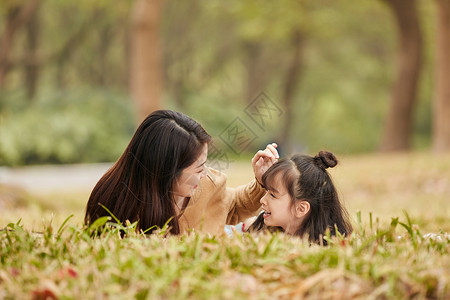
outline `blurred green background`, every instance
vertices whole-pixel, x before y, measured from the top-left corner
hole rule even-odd
[[[322,148],[334,152],[343,163],[332,174],[352,215],[361,208],[365,217],[371,212],[386,222],[408,209],[415,221],[431,230],[448,229],[450,182],[448,155],[435,155],[433,149],[450,151],[450,133],[442,138],[444,147],[435,147],[434,121],[441,110],[432,111],[437,99],[449,103],[441,89],[450,84],[437,85],[438,68],[446,67],[444,51],[437,49],[442,36],[450,36],[450,28],[439,28],[439,20],[445,20],[445,1],[413,0],[246,0],[171,1],[155,0],[112,1],[100,0],[0,0],[0,204],[2,225],[23,217],[35,225],[41,217],[57,213],[56,220],[63,220],[72,212],[80,223],[86,201],[93,186],[103,173],[122,153],[143,116],[158,108],[179,110],[198,120],[213,137],[215,146],[210,147],[210,165],[227,172],[230,186],[242,184],[253,178],[249,160],[256,150],[273,141],[278,143],[283,156],[293,152],[305,152],[313,155]],[[263,98],[277,109],[259,126],[248,109],[260,105]],[[242,144],[231,141],[228,130],[238,121],[247,131]],[[65,164],[103,163],[96,170],[72,168]],[[449,124],[448,116],[440,117],[443,128]],[[29,165],[54,165],[35,169]],[[18,178],[19,186],[8,185]],[[80,177],[88,184],[76,184]],[[405,99],[406,105],[393,107]],[[44,183],[46,173],[51,174]]]
[[[286,152],[299,151],[315,152],[323,148],[344,154],[371,152],[379,150],[394,83],[398,34],[395,16],[386,1],[305,0],[261,1],[164,1],[159,9],[159,22],[155,27],[161,42],[160,71],[163,92],[161,97],[147,96],[148,102],[155,102],[158,107],[182,111],[200,122],[212,136],[217,137],[236,117],[240,117],[258,136],[243,154],[252,152],[268,141],[274,140],[285,146]],[[135,114],[139,110],[130,94],[131,51],[132,23],[138,1],[111,1],[3,0],[0,9],[0,35],[3,31],[3,49],[10,22],[31,2],[38,2],[32,14],[14,30],[7,57],[8,64],[0,92],[0,165],[15,166],[34,164],[105,162],[116,160],[130,139],[140,119]],[[410,150],[430,149],[431,141],[434,48],[436,8],[433,1],[418,1],[414,4],[418,13],[423,38],[422,69],[413,111]],[[262,129],[257,127],[243,111],[263,91],[283,112]],[[222,150],[232,152],[222,144]]]

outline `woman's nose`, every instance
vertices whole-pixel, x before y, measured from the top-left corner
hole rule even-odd
[[[203,167],[203,169],[200,175],[200,179],[206,176],[206,167]]]

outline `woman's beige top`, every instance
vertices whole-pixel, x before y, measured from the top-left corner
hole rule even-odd
[[[256,180],[252,180],[249,184],[233,188],[226,187],[226,182],[227,178],[225,174],[213,169],[209,168],[206,176],[202,178],[198,187],[191,199],[183,214],[179,220],[181,233],[185,233],[192,229],[196,231],[220,235],[224,233],[224,224],[235,224],[244,221],[248,218],[257,214],[261,205],[259,201],[264,195],[265,191],[261,185]]]

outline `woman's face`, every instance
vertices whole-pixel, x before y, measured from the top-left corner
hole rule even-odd
[[[174,188],[174,195],[177,197],[190,197],[194,194],[195,190],[198,186],[201,178],[205,176],[206,172],[206,168],[205,164],[207,159],[208,150],[208,146],[209,145],[205,144],[200,155],[196,161],[187,168],[183,169],[182,173],[176,182]]]

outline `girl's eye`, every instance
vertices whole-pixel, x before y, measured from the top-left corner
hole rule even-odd
[[[276,198],[274,194],[272,193],[270,193],[270,195],[272,198]]]

